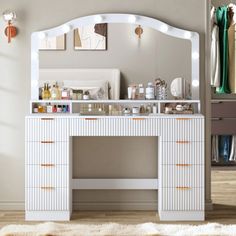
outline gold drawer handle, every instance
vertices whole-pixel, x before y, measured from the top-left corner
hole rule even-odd
[[[188,190],[192,188],[184,186],[183,186],[180,186],[176,187],[176,189],[181,190]]]
[[[132,118],[132,120],[138,121],[145,120],[145,118],[139,118],[135,117],[137,118]]]
[[[53,190],[54,188],[55,187],[47,186],[42,186],[41,189],[44,190]]]
[[[176,166],[181,167],[188,167],[192,165],[190,164],[176,164]]]
[[[191,120],[193,118],[176,118],[176,120],[183,120],[181,121]]]
[[[41,141],[42,144],[50,144],[54,143],[54,141]]]
[[[41,167],[54,167],[56,165],[54,164],[41,164]]]
[[[42,121],[49,121],[54,120],[54,118],[41,118]]]
[[[191,142],[187,141],[176,141],[177,144],[189,144]]]
[[[98,120],[98,118],[85,118],[85,120],[90,120],[90,121],[94,120]]]

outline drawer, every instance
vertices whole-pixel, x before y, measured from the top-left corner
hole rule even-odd
[[[236,102],[212,102],[211,106],[212,110],[212,117],[216,118],[220,117],[231,118],[235,117],[236,119]]]
[[[225,118],[217,119],[219,118],[213,118],[211,124],[212,134],[215,135],[232,135],[236,133],[236,117],[235,119],[233,118],[229,119]]]
[[[160,142],[160,150],[162,154],[159,159],[160,160],[160,164],[194,164],[203,165],[204,163],[204,142],[193,142],[189,141],[191,142]]]
[[[202,118],[190,118],[180,117],[178,118],[172,118],[160,119],[161,137],[161,141],[204,141],[204,119]]]
[[[69,142],[55,142],[51,143],[31,142],[26,142],[26,164],[30,164],[35,165],[44,163],[59,164],[69,164]]]
[[[161,210],[166,211],[203,211],[205,202],[204,199],[204,188],[189,188],[191,189],[183,188],[164,188],[162,189],[161,190],[161,207],[160,205]]]
[[[65,211],[69,210],[69,189],[63,188],[47,188],[49,189],[43,188],[45,189],[37,188],[27,188],[26,191],[26,210],[29,211]]]
[[[50,118],[44,117],[40,118],[30,117],[31,118],[26,118],[26,141],[68,141],[69,139],[69,119],[67,118]]]
[[[46,164],[47,163],[40,165],[26,165],[27,171],[27,178],[26,176],[27,183],[26,183],[28,188],[38,188],[46,186],[55,187],[65,188],[69,186],[69,166],[67,165],[56,165]]]
[[[101,118],[86,117],[82,118],[77,118],[71,119],[70,132],[72,136],[126,136],[158,136],[159,134],[158,124],[158,120],[154,118],[133,117],[111,118]]]
[[[161,168],[161,178],[160,176],[162,186],[160,187],[167,188],[173,188],[181,186],[196,187],[204,187],[204,166],[202,165],[197,165],[178,164],[174,165],[163,165],[159,168]]]

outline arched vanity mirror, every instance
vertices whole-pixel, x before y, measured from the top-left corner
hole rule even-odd
[[[125,14],[102,14],[83,17],[73,20],[54,28],[42,31],[32,33],[31,50],[31,99],[36,101],[39,97],[39,57],[39,50],[42,45],[42,40],[46,39],[54,39],[57,37],[59,40],[58,48],[63,50],[63,43],[64,35],[74,30],[73,38],[74,44],[74,49],[79,50],[73,53],[81,53],[81,39],[78,34],[78,29],[83,29],[88,28],[97,24],[101,25],[107,23],[109,28],[108,33],[108,38],[113,36],[109,35],[116,29],[120,28],[116,33],[117,42],[119,42],[119,37],[124,40],[124,33],[127,38],[127,47],[129,47],[132,52],[134,45],[136,46],[136,51],[142,51],[144,43],[148,44],[150,52],[155,50],[150,49],[152,44],[154,48],[158,45],[161,50],[164,40],[167,44],[168,39],[167,37],[173,37],[180,41],[180,46],[182,41],[186,42],[189,46],[187,51],[189,51],[189,58],[183,61],[182,68],[186,67],[186,71],[189,71],[186,76],[191,86],[191,99],[199,100],[199,37],[198,33],[184,30],[176,28],[158,20],[145,16]],[[163,61],[167,70],[173,71],[173,77],[183,76],[175,72],[176,68],[168,67],[168,59],[164,60],[166,58],[174,58],[174,60],[178,61],[178,51],[173,50],[173,54],[169,53],[168,57],[163,50],[161,53],[157,51],[156,56],[156,61]],[[137,58],[137,64],[133,63],[131,67],[142,68],[143,64]],[[102,44],[99,50],[111,49],[108,41],[108,45]],[[152,59],[149,64],[155,72],[153,68],[157,67],[154,60]],[[160,36],[156,41],[156,34],[160,32],[161,34],[162,40],[159,40]],[[159,75],[158,72],[149,79],[153,80]],[[171,80],[169,77],[168,85],[170,89]],[[159,63],[159,67],[163,68],[163,64]],[[131,58],[132,62],[136,62],[136,59]],[[103,30],[103,35],[105,30],[100,28],[95,30]],[[119,62],[114,68],[119,68]],[[93,64],[93,68],[97,68],[97,66]],[[182,61],[181,56],[180,55],[179,61]],[[125,56],[125,51],[121,53]],[[130,70],[135,70],[135,68],[130,68]],[[92,53],[96,53],[96,51],[92,51]],[[102,68],[106,68],[106,66],[102,66]],[[128,84],[123,83],[127,87]],[[85,47],[86,51],[89,48]],[[90,67],[89,65],[84,68]]]

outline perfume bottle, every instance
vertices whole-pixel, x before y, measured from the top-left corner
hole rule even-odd
[[[59,100],[60,98],[60,93],[59,88],[57,84],[56,82],[55,86],[54,84],[51,90],[51,99],[54,100]]]
[[[143,84],[139,84],[138,95],[138,99],[140,100],[144,100],[145,98],[145,90]]]
[[[49,86],[47,82],[46,84],[45,82],[44,87],[42,94],[42,98],[43,100],[47,100],[50,99],[51,95],[49,90]]]

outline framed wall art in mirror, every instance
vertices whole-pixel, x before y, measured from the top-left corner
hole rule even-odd
[[[74,30],[74,49],[77,50],[107,50],[107,23],[103,23],[99,24],[95,24],[82,26]]]
[[[39,41],[39,50],[65,50],[66,48],[66,34],[63,34],[63,35],[47,38],[49,37],[42,37]]]

